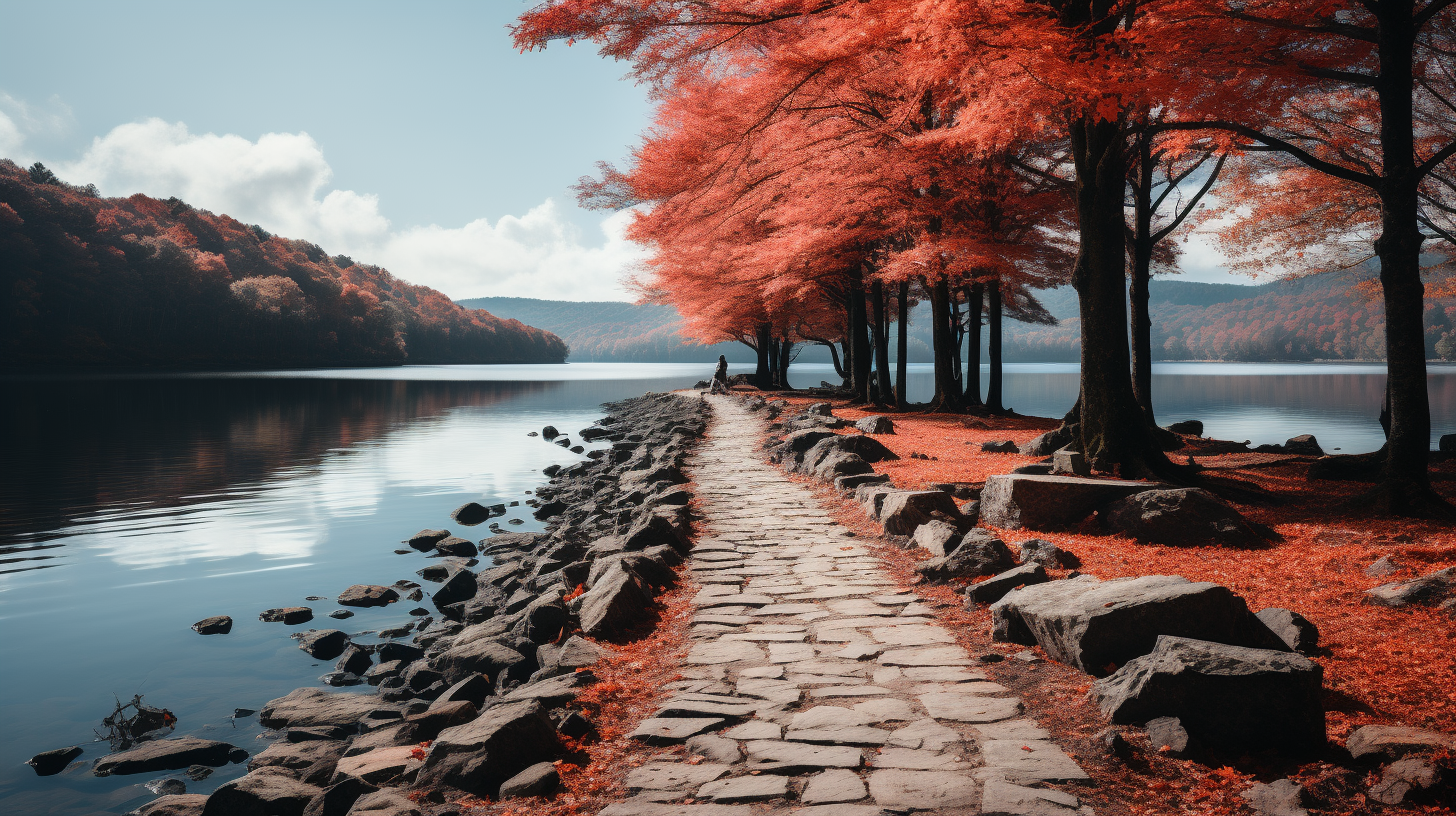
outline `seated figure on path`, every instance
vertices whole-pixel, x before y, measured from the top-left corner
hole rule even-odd
[[[727,370],[728,364],[724,355],[720,355],[710,386],[710,393],[716,394],[723,393],[728,393],[727,376]]]

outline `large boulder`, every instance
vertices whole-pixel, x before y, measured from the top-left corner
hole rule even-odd
[[[653,512],[639,516],[622,538],[623,549],[630,551],[644,550],[660,546],[669,546],[680,549],[686,546],[685,529],[673,524],[669,516],[663,513]]]
[[[434,659],[435,669],[441,673],[446,683],[454,684],[481,673],[498,686],[501,677],[510,673],[512,668],[527,662],[526,656],[505,643],[502,637],[483,637],[467,639],[464,634],[474,627],[467,627],[451,646]],[[490,626],[489,622],[479,626]]]
[[[303,634],[298,639],[298,647],[314,658],[322,660],[333,660],[341,655],[350,642],[347,634],[340,630],[328,629],[324,630],[313,630]]]
[[[339,728],[352,729],[362,720],[380,713],[392,713],[397,716],[400,710],[399,706],[383,702],[371,695],[331,692],[316,688],[300,688],[283,697],[270,700],[258,713],[258,720],[263,726],[274,729],[293,728]]]
[[[880,415],[870,415],[862,418],[855,423],[856,429],[867,434],[894,434],[894,423],[890,418]]]
[[[560,749],[556,731],[535,700],[500,703],[488,709],[472,722],[444,730],[431,744],[418,779],[421,788],[445,785],[481,796],[495,796],[501,784],[526,768],[541,762],[552,760]]]
[[[360,796],[345,816],[420,816],[423,812],[418,805],[401,790],[385,788]]]
[[[309,784],[326,785],[333,775],[336,766],[344,754],[346,746],[343,741],[323,740],[312,740],[295,743],[279,740],[249,759],[247,766],[251,772],[268,767],[283,768],[293,772],[296,777]]]
[[[1055,429],[1044,433],[1018,448],[1018,452],[1023,455],[1034,456],[1049,456],[1056,450],[1079,440],[1079,433],[1076,426],[1068,425],[1063,425]]]
[[[1414,605],[1434,606],[1438,605],[1456,592],[1456,567],[1452,567],[1409,580],[1385,584],[1366,591],[1365,602],[1374,605],[1392,607],[1402,607]]]
[[[961,530],[955,525],[946,520],[938,519],[932,519],[916,528],[913,536],[914,544],[938,557],[944,556],[955,550],[961,539]]]
[[[1012,591],[992,606],[994,640],[1040,646],[1053,659],[1099,677],[1108,674],[1125,663],[1152,650],[1160,636],[1175,636],[1264,649],[1288,650],[1287,646],[1251,613],[1244,601],[1225,587],[1207,582],[1191,582],[1182,577],[1157,575],[1099,581],[1088,576],[1033,585]]]
[[[1074,527],[1099,508],[1131,495],[1161,487],[1159,483],[1085,478],[1068,476],[1019,474],[988,476],[981,494],[981,521],[987,525],[1008,529],[1058,530]]]
[[[1367,725],[1356,729],[1346,740],[1346,749],[1355,760],[1393,760],[1412,754],[1432,753],[1440,750],[1456,751],[1456,734],[1404,726]]]
[[[924,491],[898,491],[887,493],[880,506],[878,518],[883,525],[885,533],[895,535],[913,535],[917,528],[931,519],[933,513],[939,512],[952,519],[959,519],[961,515],[952,496],[939,490]]]
[[[1044,583],[1049,579],[1042,564],[1029,563],[998,574],[983,582],[973,584],[967,588],[966,597],[969,605],[973,603],[989,604],[999,600],[1012,590],[1020,586]]]
[[[296,779],[283,769],[266,768],[246,775],[223,785],[210,795],[202,812],[204,816],[301,816],[311,801],[324,792],[321,788]]]
[[[1314,436],[1309,434],[1302,434],[1287,440],[1283,447],[1286,452],[1291,454],[1313,456],[1325,456],[1324,452]]]
[[[858,455],[849,452],[834,450],[817,462],[812,469],[806,468],[806,472],[820,480],[831,482],[840,477],[868,474],[873,472],[873,467]]]
[[[1057,546],[1053,543],[1042,539],[1027,539],[1020,544],[1019,557],[1022,562],[1035,562],[1049,569],[1073,569],[1081,566],[1081,559],[1074,554]]]
[[[145,804],[131,812],[128,816],[200,816],[203,812],[208,797],[203,794],[173,794],[162,796]]]
[[[1112,676],[1095,682],[1090,695],[1105,715],[1118,724],[1143,723],[1161,717],[1177,717],[1191,737],[1210,747],[1249,755],[1270,748],[1302,754],[1323,749],[1326,738],[1324,709],[1322,703],[1322,667],[1298,654],[1161,635],[1151,653],[1130,661]]]
[[[432,595],[432,601],[436,608],[442,610],[447,606],[467,601],[475,597],[478,590],[477,577],[475,573],[463,566],[456,568],[450,572],[448,577]]]
[[[1015,558],[1003,541],[981,528],[976,528],[967,533],[947,556],[927,560],[917,565],[916,571],[928,580],[947,580],[955,578],[972,578],[998,574],[1015,566]]]
[[[247,758],[246,751],[224,742],[190,737],[145,741],[130,749],[102,757],[95,762],[92,772],[97,776],[123,775],[180,769],[195,765],[218,767]]]
[[[781,441],[774,445],[770,451],[770,458],[776,462],[787,462],[796,464],[801,460],[804,453],[822,440],[836,436],[833,431],[818,427],[813,427],[794,431],[784,436]]]
[[[592,589],[580,596],[577,612],[582,632],[590,638],[619,633],[637,624],[641,619],[652,598],[639,577],[617,563],[596,581]]]
[[[1175,488],[1143,491],[1114,502],[1104,509],[1103,516],[1107,527],[1146,542],[1179,546],[1207,545],[1246,548],[1267,545],[1271,536],[1267,529],[1250,522],[1230,505],[1204,490],[1195,488]]]
[[[1317,627],[1302,615],[1291,610],[1280,608],[1266,608],[1257,613],[1257,618],[1276,635],[1292,650],[1305,655],[1317,654],[1319,635]]]
[[[1203,435],[1204,425],[1202,421],[1198,420],[1186,420],[1175,422],[1165,427],[1165,429],[1176,434],[1200,437]]]
[[[451,513],[451,517],[458,523],[468,526],[473,526],[482,523],[492,517],[489,509],[477,502],[472,501],[461,506]]]
[[[355,585],[350,587],[338,596],[337,601],[340,605],[362,607],[385,606],[398,600],[400,596],[393,588],[375,585]]]

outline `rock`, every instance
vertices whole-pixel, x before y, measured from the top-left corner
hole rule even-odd
[[[821,805],[845,803],[858,801],[866,797],[867,791],[864,781],[853,771],[846,769],[828,769],[809,778],[800,798],[805,805]]]
[[[1199,437],[1203,436],[1204,426],[1201,420],[1184,420],[1165,426],[1165,429],[1176,434]]]
[[[385,606],[398,600],[400,595],[392,588],[374,585],[354,585],[345,590],[337,599],[338,603],[345,606],[368,607]]]
[[[451,517],[457,523],[468,526],[473,526],[487,521],[491,516],[489,509],[477,502],[472,501],[461,506],[452,512]]]
[[[203,816],[301,816],[311,800],[322,793],[322,789],[293,778],[283,771],[272,768],[250,773],[223,785],[210,795],[202,812]]]
[[[1436,606],[1451,596],[1456,585],[1456,567],[1452,567],[1409,580],[1382,585],[1366,591],[1364,601],[1370,604],[1389,607],[1402,607],[1414,605]]]
[[[1141,541],[1178,546],[1199,546],[1206,545],[1244,548],[1266,546],[1271,538],[1269,531],[1248,521],[1234,508],[1206,491],[1196,488],[1146,490],[1112,503],[1103,510],[1103,518],[1110,529],[1127,534]]]
[[[1303,434],[1287,440],[1283,447],[1286,453],[1310,456],[1325,456],[1324,452],[1313,435]]]
[[[927,580],[948,580],[954,578],[969,578],[999,574],[1014,566],[1015,560],[1009,549],[1002,541],[983,529],[978,528],[970,531],[963,537],[961,542],[948,556],[928,560],[918,564],[915,570]]]
[[[348,636],[341,630],[313,630],[301,636],[298,642],[299,648],[315,658],[322,660],[332,660],[340,656],[349,641]]]
[[[876,803],[883,807],[903,809],[971,808],[979,803],[975,782],[969,773],[949,771],[924,771],[885,769],[872,772],[869,781],[869,790]]]
[[[1412,753],[1429,753],[1444,749],[1456,752],[1456,735],[1433,730],[1402,726],[1367,725],[1356,729],[1347,739],[1346,749],[1355,760],[1396,759]]]
[[[1076,796],[1062,791],[1027,787],[996,778],[987,778],[984,784],[980,813],[984,816],[1081,816],[1091,811],[1079,809],[1080,801]]]
[[[994,640],[1040,646],[1050,658],[1101,677],[1128,661],[1152,651],[1160,636],[1166,635],[1267,649],[1288,649],[1281,641],[1250,613],[1244,601],[1222,586],[1205,582],[1194,583],[1178,576],[1147,576],[1101,581],[1087,577],[1044,583],[1013,590],[992,606]]]
[[[712,734],[698,734],[686,740],[686,748],[691,755],[698,755],[713,763],[734,764],[742,761],[743,757],[737,740],[723,737]]]
[[[833,767],[856,768],[864,764],[860,748],[848,746],[826,746],[775,740],[752,740],[745,743],[751,770],[760,770],[772,773],[795,774],[820,770]]]
[[[1065,550],[1050,542],[1039,539],[1028,539],[1020,544],[1019,560],[1023,562],[1033,562],[1041,565],[1049,569],[1074,569],[1081,566],[1081,561],[1077,556]]]
[[[1299,613],[1280,608],[1267,608],[1257,613],[1257,618],[1286,644],[1293,651],[1307,655],[1312,655],[1318,652],[1318,630],[1315,625]]]
[[[175,794],[162,796],[132,811],[128,816],[201,816],[207,800],[207,795],[199,794]]]
[[[1435,786],[1441,781],[1442,774],[1439,768],[1430,761],[1424,758],[1409,757],[1392,763],[1383,771],[1381,778],[1369,791],[1369,797],[1382,804],[1393,805],[1402,804],[1411,792],[1425,790]]]
[[[990,441],[981,443],[981,452],[1002,453],[1018,453],[1018,446],[1014,441],[1008,440],[1002,441]]]
[[[788,793],[788,780],[782,776],[764,775],[755,776],[749,775],[716,780],[705,784],[698,789],[695,798],[718,802],[753,802],[785,797]]]
[[[685,742],[690,738],[700,733],[720,726],[726,721],[722,718],[706,717],[655,717],[642,721],[639,725],[628,737],[652,745],[671,745]]]
[[[986,581],[970,585],[965,592],[968,602],[988,604],[998,601],[1013,589],[1019,586],[1043,583],[1049,580],[1045,570],[1040,564],[1025,564],[994,576]]]
[[[419,806],[402,791],[387,788],[374,791],[359,797],[346,816],[363,816],[370,814],[377,816],[421,816],[422,812]]]
[[[530,766],[551,760],[560,749],[556,731],[536,701],[504,702],[489,708],[471,723],[446,729],[431,744],[417,784],[423,787],[446,785],[486,797],[498,793],[501,784]]]
[[[886,494],[878,516],[887,535],[912,535],[919,526],[929,521],[932,513],[939,512],[952,519],[958,519],[960,514],[952,496],[937,490],[925,491],[897,491]]]
[[[890,418],[879,415],[870,415],[862,418],[855,423],[855,427],[864,434],[894,434],[894,423]]]
[[[1077,425],[1064,425],[1056,429],[1044,433],[1027,443],[1018,447],[1018,453],[1030,456],[1048,456],[1056,450],[1079,440],[1079,430]]]
[[[1162,751],[1165,747],[1173,756],[1182,756],[1188,753],[1192,742],[1189,734],[1177,717],[1159,717],[1147,722],[1145,728],[1153,751]]]
[[[396,784],[414,761],[412,754],[416,745],[403,745],[378,747],[342,758],[337,765],[335,779],[356,778],[374,785]]]
[[[872,473],[874,469],[871,465],[856,454],[836,450],[831,452],[819,460],[812,469],[807,471],[816,478],[823,481],[833,481],[838,478],[846,476],[861,475]]]
[[[1081,452],[1067,448],[1063,448],[1054,452],[1051,471],[1054,474],[1064,474],[1085,477],[1091,477],[1091,469],[1084,456]]]
[[[622,632],[638,623],[651,600],[651,596],[643,586],[639,578],[623,568],[620,564],[614,564],[595,584],[592,589],[581,596],[578,614],[582,632],[589,637],[598,637]]]
[[[629,770],[624,784],[629,791],[650,790],[670,790],[688,788],[695,789],[726,774],[730,768],[726,765],[705,762],[695,765],[677,762],[653,762]],[[662,816],[675,812],[681,814],[681,810],[664,812]],[[687,812],[695,815],[695,811]]]
[[[641,551],[660,546],[669,546],[681,549],[685,544],[685,535],[667,517],[658,513],[650,513],[638,518],[622,538],[623,549],[627,551]]]
[[[346,619],[354,616],[355,613],[349,610],[335,610],[329,613],[328,617],[335,619]]]
[[[327,785],[337,765],[344,755],[346,746],[344,742],[334,741],[311,740],[300,742],[276,741],[250,759],[247,766],[250,772],[267,767],[283,768],[293,772],[296,777],[309,784]]]
[[[1105,715],[1118,724],[1145,722],[1161,717],[1177,717],[1191,736],[1209,747],[1249,754],[1269,747],[1302,754],[1320,750],[1325,746],[1325,716],[1322,700],[1322,667],[1295,653],[1248,648],[1179,637],[1160,636],[1152,653],[1133,659],[1114,674],[1093,684],[1091,697]]]
[[[466,634],[476,627],[467,627],[449,648],[434,659],[435,666],[444,676],[446,682],[457,683],[478,674],[483,674],[495,684],[500,686],[500,680],[518,666],[526,667],[526,656],[494,637],[467,638]],[[489,623],[477,625],[484,627]]]
[[[478,549],[474,542],[460,537],[450,536],[438,542],[435,549],[438,553],[447,556],[466,558],[475,557],[478,553]]]
[[[875,484],[884,484],[890,482],[890,475],[882,473],[864,473],[835,477],[834,484],[837,490],[849,492],[854,491],[862,485]]]
[[[355,728],[360,721],[377,712],[391,712],[398,716],[399,708],[382,702],[372,696],[327,691],[315,688],[300,688],[283,697],[271,700],[258,712],[258,721],[265,727],[274,729],[291,728]]]
[[[411,548],[423,552],[431,550],[440,541],[451,536],[450,530],[433,530],[427,529],[419,532],[405,541]]]
[[[824,402],[812,403],[804,410],[804,414],[814,416],[821,416],[828,417],[832,416],[832,409],[830,403]]]
[[[579,740],[596,733],[595,726],[586,718],[577,712],[567,712],[556,725],[558,733],[570,739]]]
[[[554,426],[546,425],[542,430],[540,435],[545,439],[553,439],[561,434]]]
[[[223,615],[205,618],[193,624],[191,628],[198,633],[203,635],[220,634],[227,634],[231,629],[233,621],[230,616]]]
[[[937,557],[944,556],[955,549],[955,544],[961,536],[961,531],[954,525],[946,521],[938,519],[932,519],[916,528],[913,538],[915,545],[929,551]]]
[[[901,458],[879,441],[865,435],[832,435],[817,442],[805,452],[803,459],[804,470],[810,470],[822,458],[834,451],[838,451],[856,455],[866,462],[876,462],[897,460]]]
[[[987,477],[981,496],[981,517],[984,524],[1007,529],[1057,530],[1074,527],[1094,511],[1121,498],[1161,487],[1157,483],[1149,482],[1110,480],[1048,475],[999,475]]]
[[[1438,444],[1438,451],[1445,453],[1456,453],[1456,433],[1451,434],[1445,434],[1439,437]]]
[[[219,767],[247,758],[246,751],[224,742],[188,737],[145,741],[130,749],[102,757],[93,765],[93,774],[97,776],[124,775],[182,769],[194,765]]]
[[[1364,570],[1365,575],[1372,577],[1386,577],[1395,574],[1405,568],[1389,556],[1382,556]]]
[[[355,778],[347,777],[327,787],[311,801],[304,811],[303,816],[346,816],[357,800],[380,789],[376,786]]]
[[[281,622],[287,625],[294,625],[310,621],[314,617],[311,609],[307,607],[289,607],[287,608],[276,608],[266,610],[259,614],[259,619],[264,622]]]
[[[1240,794],[1250,805],[1258,816],[1308,816],[1308,812],[1301,804],[1303,791],[1302,786],[1289,779],[1283,779],[1270,783],[1256,783],[1248,790]]]
[[[37,776],[50,776],[60,773],[75,759],[83,753],[83,749],[77,745],[65,748],[56,749],[40,753],[27,760],[26,764],[32,767]]]
[[[470,600],[476,596],[478,589],[477,575],[469,569],[461,567],[450,572],[447,577],[433,594],[431,599],[436,608],[443,611],[444,607]]]
[[[499,799],[506,799],[545,795],[554,791],[561,781],[555,765],[551,762],[541,762],[529,767],[502,783],[499,793]]]

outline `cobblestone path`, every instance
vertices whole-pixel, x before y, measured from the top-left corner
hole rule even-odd
[[[689,564],[700,586],[683,680],[669,684],[667,701],[634,735],[654,745],[686,743],[693,761],[671,755],[631,770],[626,780],[633,797],[603,809],[602,816],[746,816],[763,812],[829,816],[871,816],[885,812],[925,811],[946,814],[1091,815],[1074,796],[1039,784],[1087,779],[1085,774],[1024,711],[1020,700],[986,677],[915,595],[897,590],[880,562],[821,507],[811,492],[762,459],[762,422],[730,397],[710,397],[715,414],[706,439],[690,464],[705,518]]]

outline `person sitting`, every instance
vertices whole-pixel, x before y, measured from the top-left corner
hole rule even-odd
[[[724,355],[720,355],[711,383],[710,389],[710,393],[715,394],[724,394],[729,393],[727,378],[727,370],[728,364]]]

